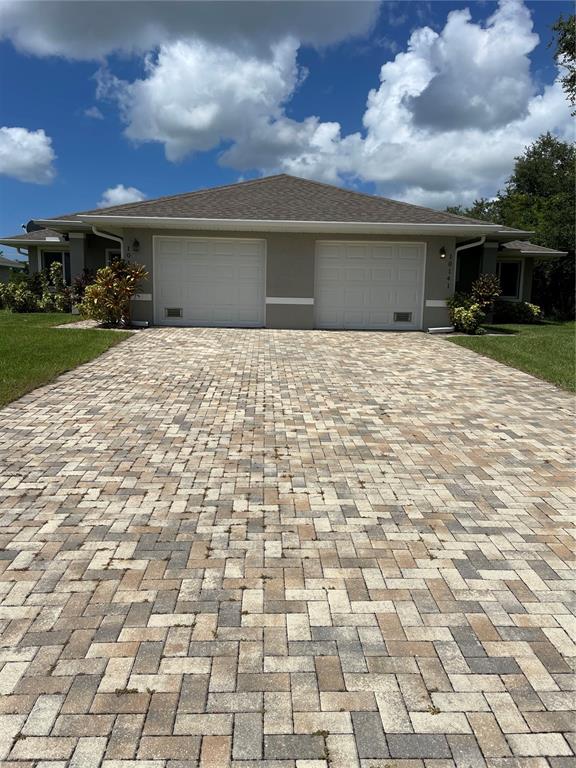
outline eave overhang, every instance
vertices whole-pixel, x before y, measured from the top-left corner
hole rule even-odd
[[[14,239],[6,238],[8,239],[0,239],[0,244],[24,250],[31,246],[56,246],[60,248],[68,249],[70,244],[66,241],[52,240],[32,240],[28,239],[24,240]]]
[[[115,227],[131,227],[161,229],[182,229],[216,231],[277,232],[347,234],[439,235],[449,235],[461,238],[469,238],[480,235],[492,235],[499,239],[517,238],[519,234],[528,234],[517,229],[513,232],[503,231],[500,225],[492,224],[414,223],[363,222],[347,221],[312,221],[196,218],[185,217],[148,217],[103,215],[80,215],[75,222],[67,222],[60,220],[35,220],[40,224],[54,228],[64,229],[72,223],[76,229],[88,225]]]

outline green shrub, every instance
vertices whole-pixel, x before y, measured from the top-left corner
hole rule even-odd
[[[499,301],[495,303],[494,312],[494,322],[499,323],[505,323],[536,324],[543,321],[543,314],[541,308],[537,305],[526,302]]]
[[[117,260],[108,266],[98,270],[94,283],[86,287],[83,300],[78,306],[82,316],[108,325],[130,325],[130,302],[132,297],[139,292],[141,282],[147,278],[148,274],[144,266],[127,262],[122,260]]]
[[[453,296],[446,300],[447,307],[452,311],[454,309],[459,307],[463,307],[468,308],[474,303],[470,294],[462,293],[455,293]]]
[[[38,298],[28,287],[27,283],[22,280],[17,282],[9,282],[4,284],[0,284],[0,307],[18,313],[38,312],[40,308]]]
[[[31,275],[25,274],[18,275],[8,283],[0,285],[0,307],[17,313],[40,312],[69,312],[71,308],[70,292],[64,282],[62,275],[62,265],[56,262],[52,264],[49,274],[45,271]]]
[[[472,284],[471,297],[473,303],[478,304],[481,308],[485,309],[489,308],[502,292],[499,280],[495,274],[485,273],[480,275]]]
[[[450,320],[456,330],[465,333],[478,335],[486,332],[480,327],[486,318],[486,313],[492,305],[495,300],[501,293],[500,282],[494,274],[482,274],[473,282],[471,294],[456,293],[446,302],[450,312]]]
[[[457,306],[451,309],[451,321],[456,330],[469,334],[477,334],[483,330],[480,327],[485,318],[485,314],[482,308],[479,304],[475,303],[468,307],[462,306]]]

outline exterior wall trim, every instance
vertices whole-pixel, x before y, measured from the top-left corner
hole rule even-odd
[[[473,235],[489,234],[517,236],[521,234],[532,234],[522,230],[515,230],[511,233],[503,230],[501,225],[493,224],[475,224],[398,222],[394,223],[353,221],[321,221],[266,219],[220,219],[184,217],[146,216],[124,216],[99,214],[101,215],[79,215],[78,221],[86,225],[96,225],[108,224],[112,226],[173,229],[181,227],[194,229],[275,232],[279,231],[286,232],[350,234],[417,234],[424,235],[449,234],[461,236],[463,232]],[[55,220],[36,220],[48,227]]]
[[[315,300],[314,298],[309,298],[304,297],[300,298],[286,297],[269,297],[267,296],[265,300],[266,304],[285,305],[313,305]]]
[[[447,303],[445,299],[426,299],[425,304],[426,307],[437,307],[435,308],[441,307],[443,308],[447,306]]]

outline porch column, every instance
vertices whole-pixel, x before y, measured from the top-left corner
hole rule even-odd
[[[485,242],[482,250],[481,273],[486,274],[496,274],[496,264],[498,248],[498,242]]]
[[[70,255],[70,265],[71,279],[81,275],[85,266],[85,233],[69,233]]]
[[[523,267],[521,293],[520,297],[523,301],[530,302],[532,301],[533,271],[534,269],[534,258],[523,258]]]

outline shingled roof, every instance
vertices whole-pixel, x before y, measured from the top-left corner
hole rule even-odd
[[[514,240],[502,244],[500,248],[507,250],[516,251],[525,254],[530,254],[536,256],[540,255],[541,257],[550,256],[567,255],[567,251],[560,251],[535,244],[528,241]]]
[[[0,243],[5,243],[26,246],[36,244],[41,244],[50,242],[65,243],[64,236],[59,232],[49,229],[38,229],[28,232],[21,233],[14,235],[5,237],[0,239]]]
[[[181,194],[60,216],[55,218],[71,222],[84,216],[104,216],[194,219],[279,221],[296,222],[356,222],[361,223],[487,225],[486,221],[481,221],[423,207],[354,191],[285,174],[281,174],[243,182]]]
[[[0,254],[0,267],[8,267],[14,269],[24,269],[25,264],[22,262],[7,258]]]

